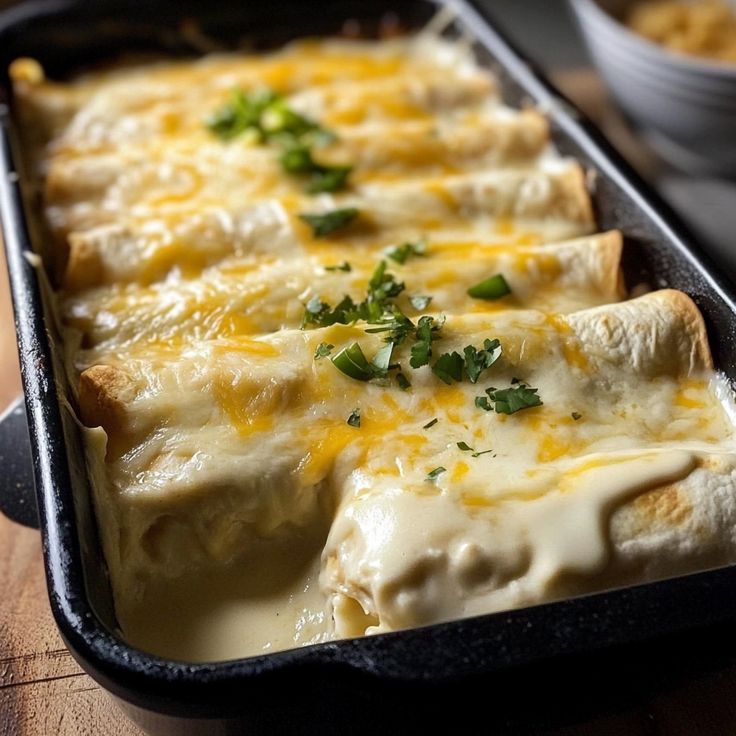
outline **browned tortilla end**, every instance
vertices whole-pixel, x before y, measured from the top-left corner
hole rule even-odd
[[[80,377],[78,398],[80,414],[83,423],[89,427],[102,427],[109,437],[108,451],[116,452],[120,450],[119,443],[125,433],[128,414],[128,406],[135,396],[136,388],[132,378],[117,368],[106,365],[96,365],[84,371]]]

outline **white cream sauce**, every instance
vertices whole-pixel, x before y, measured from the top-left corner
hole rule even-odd
[[[532,564],[527,574],[532,585],[543,591],[555,577],[564,571],[592,575],[601,570],[607,561],[609,550],[608,519],[612,510],[632,496],[657,487],[683,479],[694,469],[696,460],[694,454],[681,450],[666,450],[640,456],[591,456],[582,463],[583,467],[592,464],[596,466],[585,469],[575,470],[563,480],[559,488],[535,502],[524,504],[517,508],[521,523],[526,529],[533,551]]]
[[[571,463],[556,477],[547,477],[546,492],[494,502],[492,489],[484,506],[478,499],[466,507],[446,495],[415,491],[365,492],[345,501],[334,522],[325,549],[321,584],[332,592],[337,635],[342,636],[382,632],[553,599],[560,596],[558,584],[564,576],[582,576],[591,581],[606,567],[611,549],[609,521],[614,510],[640,494],[685,479],[696,467],[699,454],[681,448],[663,448],[651,451],[588,455]]]
[[[148,584],[142,598],[130,606],[117,606],[125,638],[136,647],[174,659],[192,661],[212,661],[232,659],[329,640],[333,628],[325,597],[318,587],[320,539],[290,538],[288,545],[270,545],[247,558],[204,570],[190,571],[174,579],[161,578]]]

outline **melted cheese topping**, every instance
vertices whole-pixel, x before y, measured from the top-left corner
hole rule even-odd
[[[196,62],[155,64],[95,73],[64,84],[47,81],[37,63],[21,59],[11,68],[34,184],[42,191],[46,228],[56,247],[46,254],[60,287],[55,295],[67,366],[85,431],[96,509],[121,627],[127,639],[148,651],[183,659],[220,659],[483,613],[720,563],[734,556],[728,526],[736,522],[732,420],[724,403],[727,391],[713,373],[702,321],[687,296],[667,290],[621,304],[621,235],[615,232],[596,234],[581,167],[550,149],[546,121],[537,111],[507,109],[498,96],[496,82],[463,47],[422,35],[384,42],[307,41],[261,56],[211,56]],[[317,348],[331,344],[332,355],[358,341],[369,359],[386,343],[363,322],[301,327],[309,300],[361,302],[379,261],[407,288],[393,302],[415,323],[423,314],[446,320],[432,345],[431,365],[409,367],[413,333],[391,355],[412,384],[403,392],[393,380],[357,381],[340,372]],[[336,136],[319,150],[322,164],[353,166],[346,189],[314,196],[282,169],[273,146],[244,137],[222,142],[203,123],[203,117],[229,100],[233,87],[249,91],[266,85],[281,93],[292,109],[330,128]],[[504,352],[478,381],[442,382],[430,367],[439,356],[499,338]],[[485,410],[474,401],[487,389],[515,387],[520,379],[535,387],[544,404],[508,415]],[[344,207],[360,210],[359,224],[319,239],[299,216]],[[511,292],[497,301],[472,298],[467,289],[500,272]],[[427,252],[400,263],[389,258],[392,246],[422,240]],[[346,421],[358,409],[360,427]],[[433,299],[417,308],[416,295]]]

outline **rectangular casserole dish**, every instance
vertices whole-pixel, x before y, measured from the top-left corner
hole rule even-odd
[[[668,581],[400,633],[333,643],[224,663],[196,665],[165,661],[133,649],[117,636],[108,581],[99,547],[76,424],[64,406],[63,372],[55,365],[48,334],[51,329],[34,267],[25,254],[33,249],[32,203],[23,202],[7,79],[3,77],[0,203],[16,316],[51,607],[70,650],[93,677],[122,701],[133,718],[150,730],[162,733],[186,721],[187,732],[298,731],[395,730],[433,722],[450,708],[462,719],[482,715],[486,727],[574,718],[576,712],[611,698],[610,683],[631,667],[632,651],[647,666],[638,677],[677,673],[668,657],[687,648],[705,657],[736,616],[736,569],[728,568]],[[437,5],[427,0],[400,2],[345,0],[321,5],[319,14],[294,0],[264,7],[223,2],[95,2],[37,2],[7,12],[0,21],[3,71],[18,56],[34,56],[56,76],[127,51],[191,54],[198,51],[180,23],[195,21],[205,34],[233,46],[243,37],[268,45],[299,36],[339,32],[345,19],[357,19],[369,34],[389,11],[406,27],[417,27],[432,17]],[[628,237],[624,265],[629,286],[642,282],[686,290],[706,317],[716,366],[729,377],[736,378],[736,347],[732,325],[736,308],[732,286],[716,274],[669,212],[569,104],[543,81],[470,2],[457,2],[457,26],[475,38],[480,59],[498,73],[510,103],[532,100],[551,116],[554,142],[562,153],[576,157],[589,169],[600,228],[620,227]],[[535,713],[521,707],[530,689],[539,705]],[[488,712],[488,692],[502,704]],[[604,681],[590,672],[609,671]]]

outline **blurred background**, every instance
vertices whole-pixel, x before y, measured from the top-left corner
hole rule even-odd
[[[589,54],[567,0],[481,0],[483,4],[517,45],[551,78],[553,82],[595,122],[619,151],[658,191],[679,214],[714,261],[736,282],[736,168],[728,179],[721,175],[699,173],[687,165],[677,168],[657,155],[641,133],[622,113],[611,97],[609,89],[602,79]],[[736,146],[736,113],[732,121],[732,146]],[[736,67],[734,67],[732,88],[736,91]],[[695,131],[693,135],[708,136],[706,130]],[[736,99],[731,98],[732,109],[736,110]],[[671,114],[677,115],[682,113],[675,107]]]

